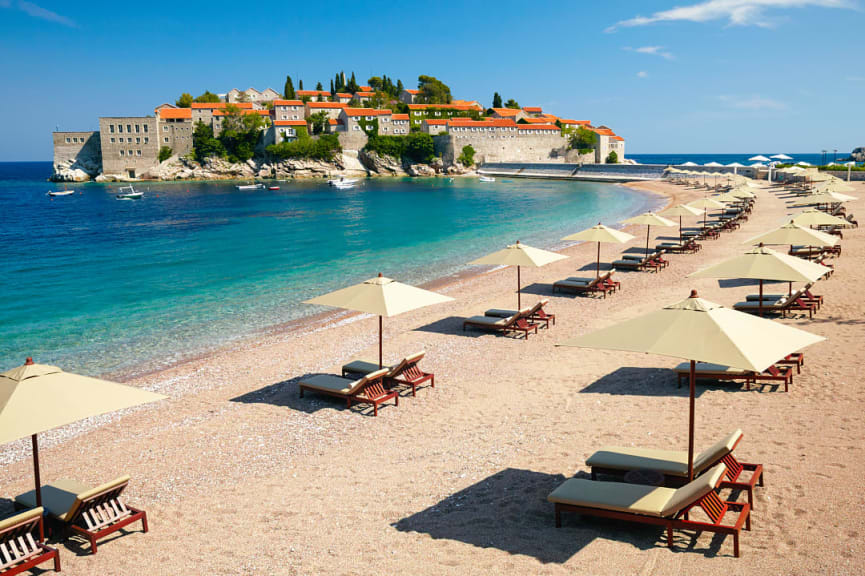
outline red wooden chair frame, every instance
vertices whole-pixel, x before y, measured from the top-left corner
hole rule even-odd
[[[804,353],[791,353],[781,360],[775,364],[794,366],[796,367],[797,374],[800,374],[802,366],[804,366]]]
[[[38,516],[27,518],[16,524],[5,529],[0,535],[0,573],[4,576],[12,576],[29,570],[41,564],[53,560],[54,572],[61,572],[61,565],[58,550],[48,546],[39,541],[42,530],[43,517],[40,512]]]
[[[97,540],[118,531],[131,524],[141,521],[143,532],[148,533],[148,526],[146,512],[124,504],[119,498],[129,482],[125,482],[119,485],[89,497],[72,510],[70,516],[62,522],[61,527],[72,531],[84,537],[89,541],[92,555],[97,553]]]
[[[416,388],[429,380],[431,388],[435,388],[435,378],[433,373],[426,373],[421,370],[419,366],[419,361],[408,363],[400,372],[397,376],[386,378],[386,381],[390,384],[410,386],[412,390],[412,396],[416,396]]]
[[[305,390],[344,399],[346,400],[346,408],[351,408],[352,403],[365,404],[369,404],[373,406],[374,410],[374,416],[377,416],[378,406],[391,399],[395,401],[397,407],[399,403],[399,395],[397,391],[391,391],[386,389],[383,383],[384,373],[382,375],[371,379],[359,390],[356,393],[348,395],[309,386],[306,386],[302,383],[299,384],[299,396],[303,399]]]

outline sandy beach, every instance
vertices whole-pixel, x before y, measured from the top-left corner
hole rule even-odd
[[[759,189],[752,217],[738,230],[704,243],[698,255],[669,255],[670,266],[659,274],[617,272],[623,290],[605,299],[551,294],[552,281],[594,270],[596,245],[577,245],[561,251],[570,258],[539,269],[523,269],[523,303],[546,297],[558,323],[526,341],[462,329],[462,319],[493,307],[515,307],[515,270],[505,269],[458,279],[436,287],[456,301],[384,320],[385,363],[425,349],[424,369],[436,374],[436,388],[402,396],[398,407],[386,405],[373,418],[371,406],[346,409],[341,401],[313,395],[298,396],[297,380],[310,373],[333,372],[350,359],[376,357],[377,318],[324,317],[130,381],[171,397],[164,402],[100,419],[101,426],[74,427],[47,435],[41,453],[43,482],[69,477],[95,485],[126,473],[132,476],[127,501],[148,511],[151,532],[132,531],[106,540],[95,557],[73,541],[59,544],[65,571],[71,574],[438,574],[860,574],[864,572],[865,423],[857,373],[865,330],[865,243],[859,230],[845,231],[835,275],[814,288],[826,301],[813,320],[804,315],[776,320],[828,337],[805,352],[806,364],[787,392],[775,385],[697,384],[696,445],[699,450],[739,427],[746,436],[736,451],[741,460],[764,464],[766,486],[756,492],[752,531],[741,534],[742,558],[734,558],[732,539],[676,532],[675,551],[666,548],[662,530],[569,515],[557,530],[547,495],[566,478],[587,475],[585,458],[603,445],[687,449],[687,392],[676,387],[673,358],[556,347],[562,340],[680,301],[694,288],[705,298],[729,307],[755,290],[752,283],[686,279],[687,274],[746,250],[745,240],[781,224],[786,216],[799,211],[778,188]],[[33,488],[29,444],[22,441],[0,473],[4,498],[0,512],[11,513],[11,496]],[[705,191],[659,182],[632,185],[679,203],[704,195]],[[602,246],[602,263],[645,244],[645,227],[629,227],[636,239],[625,246]],[[676,237],[677,229],[651,229],[655,239]],[[847,204],[848,213],[861,214],[862,199]],[[854,183],[856,196],[865,196],[865,183]]]

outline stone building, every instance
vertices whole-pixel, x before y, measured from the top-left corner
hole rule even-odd
[[[551,124],[518,124],[510,119],[499,119],[473,120],[456,118],[448,121],[447,133],[435,137],[437,153],[441,155],[445,166],[453,165],[465,146],[470,146],[475,149],[475,159],[477,163],[490,162],[563,162],[567,144],[558,127]]]
[[[617,162],[622,162],[625,158],[625,142],[623,138],[617,135],[610,129],[605,126],[591,129],[596,134],[595,163],[605,163],[608,157],[611,152],[616,152]]]
[[[299,130],[305,131],[307,127],[306,120],[274,120],[272,128],[267,133],[273,133],[271,137],[266,136],[264,137],[272,143],[278,144],[285,141],[293,141],[297,139]]]
[[[225,101],[229,103],[251,103],[262,104],[265,102],[270,102],[281,97],[279,93],[271,88],[268,88],[263,91],[259,91],[251,87],[244,91],[236,89],[230,90],[225,96]]]
[[[366,144],[369,135],[377,132],[382,135],[393,135],[392,111],[384,109],[358,108],[347,107],[341,110],[338,121],[345,128],[340,131],[340,142],[345,150],[361,150]]]
[[[159,128],[158,133],[159,147],[167,146],[172,149],[172,155],[185,156],[192,151],[194,125],[192,121],[192,110],[188,108],[172,108],[164,107],[156,110]]]
[[[101,117],[99,121],[100,129],[99,133],[102,159],[102,174],[132,179],[137,178],[158,164],[159,135],[157,118],[150,116],[145,117]]]
[[[55,179],[67,181],[84,181],[94,177],[100,173],[102,168],[100,136],[99,132],[93,131],[84,131],[80,132],[53,132],[53,167]]]
[[[404,89],[399,96],[400,101],[407,104],[414,104],[418,95],[420,94],[420,91],[415,89]]]
[[[278,99],[273,101],[272,116],[273,120],[303,120],[305,117],[305,110],[304,103],[300,100],[290,100]]]
[[[543,113],[542,107],[522,107],[522,111],[529,117],[540,117]]]
[[[344,103],[349,103],[353,98],[353,94],[346,92],[337,92],[335,95],[337,102]]]
[[[408,114],[392,114],[392,119],[393,133],[399,135],[407,135],[410,131],[410,120]]]
[[[212,127],[214,137],[218,137],[222,132],[225,120],[229,113],[226,109],[214,109],[212,115]],[[242,114],[253,114],[261,116],[265,121],[265,128],[268,128],[272,123],[271,114],[269,110],[240,109]]]
[[[213,112],[216,110],[222,110],[226,108],[228,104],[224,102],[214,103],[197,103],[193,102],[191,106],[193,126],[201,121],[208,125],[212,124]],[[246,103],[241,102],[232,104],[238,108],[251,110],[254,108],[253,103]]]
[[[421,131],[428,134],[435,136],[448,131],[448,120],[444,119],[425,119],[421,126]]]
[[[295,94],[297,98],[302,100],[307,97],[310,101],[317,102],[321,102],[325,101],[329,99],[331,95],[329,91],[307,90],[296,90]]]
[[[429,118],[434,119],[447,119],[455,117],[469,117],[478,116],[482,113],[482,109],[478,106],[471,104],[408,104],[411,125],[420,127],[425,119]]]
[[[522,110],[507,108],[490,108],[493,112],[492,117],[499,119],[509,119],[518,122],[527,117],[527,114]]]
[[[363,104],[368,103],[370,99],[372,99],[375,95],[375,93],[371,91],[362,91],[360,90],[354,94],[354,99]]]

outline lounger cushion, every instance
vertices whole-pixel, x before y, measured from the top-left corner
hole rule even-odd
[[[666,517],[672,516],[684,508],[695,502],[713,490],[727,470],[723,463],[720,463],[705,474],[696,478],[692,481],[684,486],[675,490],[675,494],[667,502],[661,511],[660,515]]]
[[[629,268],[637,268],[642,264],[641,260],[637,261],[617,260],[612,263],[620,267]]]
[[[0,522],[0,533],[12,527],[28,521],[30,521],[42,515],[43,511],[43,507],[38,507],[15,515]]]
[[[76,502],[78,494],[89,491],[91,487],[76,480],[70,479],[62,479],[42,487],[42,506],[48,514],[57,518],[63,520]],[[28,507],[36,507],[36,501],[35,490],[14,497],[18,504]]]
[[[473,316],[464,320],[464,323],[493,327],[504,327],[508,325],[512,318],[513,317],[503,318],[498,318],[489,316]]]
[[[670,500],[674,497],[676,490],[669,488],[612,482],[604,482],[573,478],[566,481],[554,490],[548,497],[548,501],[558,503],[659,517]]]
[[[517,310],[493,309],[487,310],[484,315],[490,317],[505,318],[509,318],[518,314],[526,310],[526,314],[534,314],[549,303],[549,299],[544,299],[528,309],[523,309],[523,311]]]
[[[619,470],[652,469],[667,475],[687,477],[687,452],[639,448],[635,447],[603,447],[589,457],[586,461],[587,466]]]
[[[378,362],[363,360],[357,360],[344,365],[342,368],[343,372],[355,374],[360,374],[364,375],[379,370],[379,366]],[[385,365],[384,368],[391,370],[392,366]]]
[[[355,380],[334,375],[325,374],[313,375],[298,383],[308,388],[321,390],[332,394],[349,395],[355,394],[362,386],[372,379],[382,377],[389,371],[386,367],[382,369],[374,371],[359,379]]]
[[[739,428],[732,433],[696,455],[694,462],[694,474],[700,474],[704,470],[728,454],[733,451],[738,442],[743,437],[743,433]]]
[[[699,377],[709,375],[719,374],[729,376],[739,375],[744,376],[750,373],[748,371],[718,364],[697,362],[695,366],[696,375]],[[678,374],[690,374],[690,362],[684,362],[677,365],[673,370]]]

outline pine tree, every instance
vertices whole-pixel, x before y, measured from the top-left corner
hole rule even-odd
[[[497,92],[495,92],[493,98],[492,108],[502,108],[503,104],[501,95]]]
[[[355,74],[356,73],[352,72],[350,79],[347,86],[349,92],[355,93],[358,91],[359,87],[356,81]]]
[[[293,85],[291,77],[287,75],[286,80],[284,87],[284,91],[283,95],[285,99],[291,100],[296,98],[296,94]]]
[[[303,81],[301,78],[299,81],[299,87],[298,89],[302,91],[303,89],[304,91]]]
[[[398,79],[396,87],[397,95],[398,97],[404,89],[404,86],[401,80],[399,80]]]
[[[332,97],[334,97],[335,99],[336,93],[336,92],[333,79],[331,79],[330,82],[330,90]]]
[[[317,82],[316,89],[318,91],[323,91],[323,86],[321,82]]]

